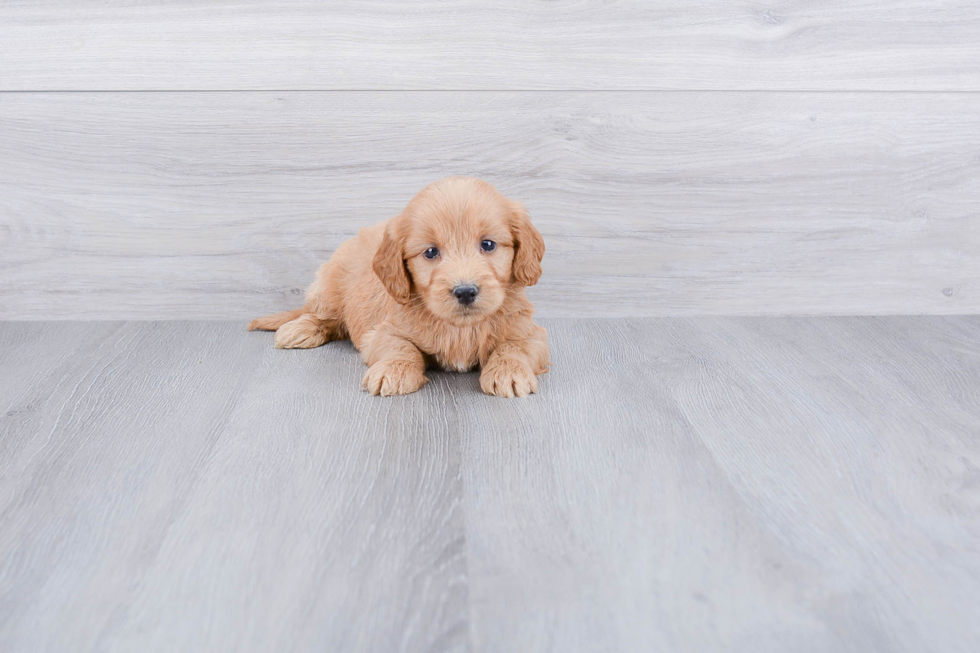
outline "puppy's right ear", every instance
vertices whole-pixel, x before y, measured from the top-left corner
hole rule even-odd
[[[385,287],[390,295],[399,303],[404,304],[409,301],[411,290],[410,278],[405,264],[403,248],[403,242],[397,222],[393,221],[386,228],[382,241],[373,259],[373,270]]]

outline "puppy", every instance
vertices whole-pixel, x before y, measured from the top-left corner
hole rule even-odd
[[[525,396],[538,390],[537,375],[548,371],[549,355],[546,330],[533,323],[533,308],[523,289],[538,282],[545,245],[521,204],[505,198],[492,185],[475,178],[451,177],[431,184],[414,197],[400,215],[378,226],[362,229],[356,237],[343,243],[321,268],[308,291],[304,308],[255,319],[248,329],[276,331],[276,348],[313,348],[335,339],[350,338],[369,367],[361,386],[373,395],[408,394],[419,390],[426,381],[425,371],[430,365],[461,372],[481,367],[480,384],[485,393],[505,397]]]

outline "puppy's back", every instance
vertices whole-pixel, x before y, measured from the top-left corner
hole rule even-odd
[[[313,309],[336,314],[345,327],[355,345],[359,346],[367,332],[378,326],[386,317],[389,306],[394,300],[388,294],[373,268],[374,256],[382,240],[387,222],[361,229],[356,236],[342,243],[328,262],[322,266],[313,285],[307,294],[308,306]]]

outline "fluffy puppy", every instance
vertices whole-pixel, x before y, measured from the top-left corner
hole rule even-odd
[[[451,177],[431,184],[414,197],[400,215],[378,226],[362,229],[356,237],[343,243],[319,270],[302,309],[259,318],[248,329],[276,331],[275,346],[281,348],[313,348],[335,339],[350,338],[369,367],[361,385],[373,395],[410,394],[426,383],[425,369],[435,365],[447,370],[466,371],[480,366],[480,385],[485,393],[504,397],[525,396],[538,390],[537,377],[548,370],[549,354],[546,331],[532,321],[533,307],[523,290],[539,280],[545,243],[521,204],[505,198],[491,185],[475,178]]]

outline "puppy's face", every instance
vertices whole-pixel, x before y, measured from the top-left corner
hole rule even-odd
[[[403,214],[391,222],[374,260],[374,270],[393,297],[401,303],[407,303],[414,294],[435,317],[456,325],[464,325],[480,321],[500,309],[510,287],[533,285],[541,274],[540,264],[544,251],[543,241],[521,205],[506,199],[487,183],[470,178],[450,178],[430,185],[411,201]]]

